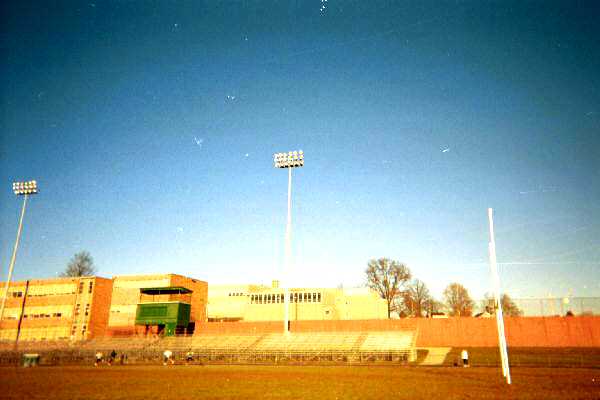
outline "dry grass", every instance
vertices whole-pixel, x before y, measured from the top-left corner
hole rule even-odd
[[[163,366],[57,367],[19,368],[11,367],[0,368],[0,399],[145,399],[313,399],[461,399],[470,398],[493,399],[600,399],[600,369],[513,368],[514,385],[507,387],[497,368],[420,368],[389,366],[269,366],[229,365],[192,366],[180,365],[164,367]]]

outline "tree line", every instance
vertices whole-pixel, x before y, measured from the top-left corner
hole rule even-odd
[[[386,301],[388,318],[394,315],[401,317],[422,317],[435,315],[446,311],[451,316],[472,316],[475,307],[475,303],[464,286],[455,282],[448,284],[443,293],[443,301],[437,301],[431,294],[425,283],[418,279],[413,279],[410,269],[403,263],[386,258],[371,259],[366,270],[367,286],[374,290]],[[69,262],[61,276],[69,277],[94,276],[97,270],[89,251],[82,251],[75,254]],[[519,316],[523,313],[507,294],[502,294],[501,299],[503,314],[509,316]],[[486,294],[479,307],[491,315],[495,314],[496,307],[493,296]]]
[[[401,317],[424,317],[442,313],[445,309],[450,316],[473,316],[475,303],[464,286],[456,282],[451,283],[444,289],[442,302],[436,300],[430,293],[425,283],[417,279],[413,279],[410,269],[403,263],[386,258],[370,259],[366,271],[367,286],[374,290],[386,301],[388,318],[394,315]],[[503,294],[500,299],[504,316],[519,316],[523,313],[507,294]],[[480,305],[481,309],[493,316],[497,310],[493,295],[486,294]]]

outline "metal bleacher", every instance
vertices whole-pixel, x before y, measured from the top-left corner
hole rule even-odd
[[[415,346],[416,338],[416,333],[404,331],[399,332],[394,331],[384,332],[369,332],[359,349],[361,356],[372,357],[405,358],[408,362],[416,361],[416,350]]]
[[[239,353],[245,353],[264,337],[261,335],[200,335],[193,338],[192,347],[195,351],[204,352],[220,352],[228,354]]]
[[[199,334],[191,336],[156,337],[152,338],[138,337],[115,337],[97,338],[82,342],[28,343],[19,343],[19,350],[38,350],[44,353],[52,354],[53,362],[66,363],[92,362],[93,356],[97,350],[108,354],[114,350],[119,354],[127,354],[128,362],[135,363],[155,362],[162,359],[162,353],[166,350],[171,350],[176,360],[184,360],[187,352],[192,350],[196,362],[219,363],[276,363],[331,362],[338,363],[393,362],[406,363],[416,361],[416,331],[385,331],[381,332],[305,332],[250,334]]]
[[[360,332],[336,333],[325,332],[327,333],[292,333],[288,335],[282,334],[268,334],[255,346],[255,350],[258,351],[300,352],[349,351],[353,350],[360,336]]]

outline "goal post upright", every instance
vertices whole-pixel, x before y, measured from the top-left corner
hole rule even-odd
[[[500,293],[500,284],[497,266],[493,218],[493,208],[488,208],[489,231],[490,235],[489,250],[489,255],[491,278],[493,287],[495,304],[495,312],[498,334],[499,349],[501,360],[503,375],[506,378],[507,384],[511,384],[511,379],[505,332],[502,307]]]

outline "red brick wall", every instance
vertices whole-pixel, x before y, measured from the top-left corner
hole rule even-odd
[[[497,347],[498,341],[495,318],[461,318],[382,320],[344,321],[291,321],[291,332],[359,331],[418,330],[417,347]],[[600,347],[600,316],[588,316],[584,317],[525,317],[505,318],[505,328],[508,345],[516,347]],[[215,322],[205,323],[197,326],[195,334],[257,334],[283,331],[283,323],[278,321],[268,322]]]
[[[174,274],[171,277],[171,284],[174,286],[181,286],[192,290],[191,299],[191,309],[190,322],[202,323],[207,320],[206,312],[208,295],[208,283],[203,281]]]
[[[94,283],[93,296],[91,304],[91,315],[89,325],[90,338],[92,338],[104,335],[107,329],[110,310],[113,283],[113,279],[108,279],[96,277]]]

